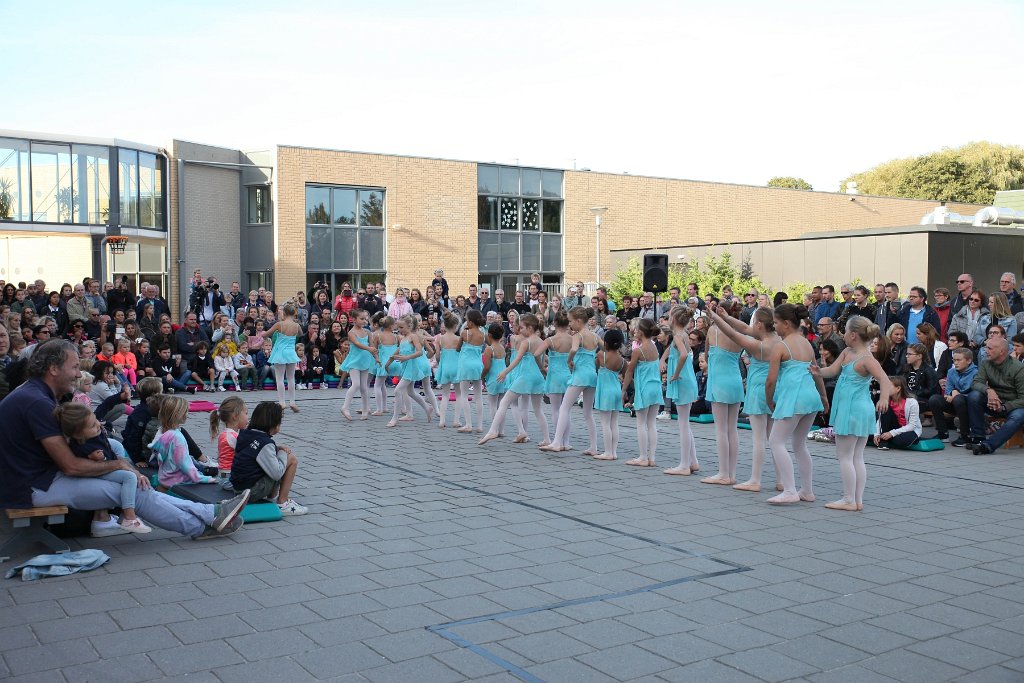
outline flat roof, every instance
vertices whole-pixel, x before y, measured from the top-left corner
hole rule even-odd
[[[0,129],[0,137],[27,139],[31,141],[82,144],[121,147],[144,151],[152,153],[163,154],[167,153],[165,149],[157,146],[114,138],[91,137],[87,136],[58,134],[32,131],[23,131]]]
[[[838,231],[823,231],[806,233],[792,238],[749,240],[724,243],[706,243],[679,245],[666,245],[654,247],[639,247],[610,249],[609,253],[659,250],[684,249],[699,247],[726,246],[733,244],[759,244],[809,240],[860,237],[880,235],[926,233],[931,232],[938,233],[1004,236],[1010,234],[1024,238],[1024,228],[1012,226],[997,226],[975,227],[968,225],[949,225],[928,224],[920,225],[868,228]]]

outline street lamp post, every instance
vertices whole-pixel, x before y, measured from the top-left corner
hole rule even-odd
[[[598,206],[588,209],[595,216],[596,230],[596,239],[595,243],[596,259],[595,282],[600,286],[600,239],[602,216],[609,208],[605,206]]]

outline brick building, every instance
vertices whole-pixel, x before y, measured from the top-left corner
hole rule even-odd
[[[936,206],[934,202],[583,171],[530,168],[451,160],[285,146],[259,151],[245,151],[174,140],[168,150],[107,140],[108,207],[116,209],[85,228],[71,220],[29,210],[0,224],[0,246],[27,234],[63,238],[88,233],[91,239],[59,247],[62,258],[80,269],[90,263],[95,276],[129,273],[133,285],[148,278],[165,284],[173,311],[181,311],[193,270],[218,275],[225,286],[236,278],[245,290],[265,286],[282,300],[322,279],[336,290],[341,282],[386,281],[390,292],[399,285],[423,288],[440,266],[455,292],[464,292],[473,281],[512,290],[536,271],[553,290],[567,281],[607,282],[625,250],[792,240],[803,235],[912,226]],[[18,175],[31,158],[28,145],[38,144],[42,154],[57,138],[8,131],[0,134],[0,180]],[[111,256],[102,249],[104,235],[128,235],[131,259]],[[143,219],[129,215],[132,204],[146,203],[156,205],[161,227],[142,225]],[[27,251],[0,251],[0,269],[8,268],[8,279],[20,279],[12,264],[29,260]],[[973,215],[978,205],[950,205],[951,211]],[[592,207],[604,207],[599,240]],[[67,183],[74,184],[79,175],[68,157]],[[71,155],[75,144],[95,141],[63,138]]]

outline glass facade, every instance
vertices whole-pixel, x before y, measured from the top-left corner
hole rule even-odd
[[[478,265],[480,282],[505,289],[507,295],[529,282],[531,273],[540,273],[544,282],[556,284],[561,282],[563,271],[562,247],[563,171],[500,166],[478,165]]]
[[[374,281],[383,280],[386,267],[384,226],[385,214],[385,194],[382,189],[368,188],[307,185],[305,190],[306,230],[306,262],[307,278],[311,285],[318,281],[328,282],[334,292],[342,281],[351,281],[355,287],[364,278],[370,278]]]
[[[272,222],[270,207],[270,188],[263,186],[251,186],[247,188],[248,194],[248,201],[247,224],[262,224]]]
[[[120,216],[120,225],[165,231],[164,158],[148,152],[96,145],[0,138],[0,221],[90,225],[110,225],[111,207],[116,206]],[[117,158],[115,173],[116,178],[112,178],[111,159]],[[117,197],[113,197],[115,181]]]

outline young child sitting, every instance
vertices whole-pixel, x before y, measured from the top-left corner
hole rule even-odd
[[[217,377],[218,391],[226,391],[224,384],[226,378],[230,376],[233,383],[234,391],[240,391],[239,374],[235,371],[231,348],[228,344],[222,344],[218,346],[218,352],[214,360],[214,366],[217,373]]]
[[[151,397],[162,395],[163,388],[162,381],[155,377],[148,377],[141,380],[137,387],[139,402],[134,408],[132,415],[128,417],[126,425],[122,433],[123,444],[129,458],[139,467],[148,466],[149,456],[148,448],[144,451],[145,445],[151,443],[154,438],[159,427],[159,419],[155,420],[155,425],[149,439],[145,439],[147,427],[159,410],[160,401],[150,402]],[[157,404],[155,413],[151,408],[151,404]]]
[[[244,390],[248,388],[249,381],[251,380],[253,390],[257,388],[257,371],[248,350],[248,345],[246,341],[241,341],[238,346],[238,351],[232,357],[234,369],[238,376],[236,383],[236,387]]]
[[[261,342],[262,346],[250,346],[257,349],[254,359],[254,365],[257,371],[257,383],[254,389],[264,390],[265,380],[269,377],[272,371],[272,366],[269,362],[269,358],[272,351],[272,341],[268,339]],[[250,344],[254,343],[250,340]]]
[[[130,400],[130,389],[127,385],[123,385],[116,379],[114,366],[108,361],[102,360],[93,364],[92,371],[94,386],[89,395],[93,409],[99,419],[110,425],[125,415],[130,415],[132,409],[127,405]]]
[[[191,379],[200,385],[204,391],[211,392],[215,392],[214,382],[215,374],[214,363],[209,354],[209,345],[205,342],[199,342],[196,346],[196,354],[189,362],[189,370],[191,374]]]
[[[217,466],[222,485],[230,478],[235,452],[239,430],[245,429],[248,424],[248,417],[247,408],[243,400],[238,397],[230,397],[223,401],[216,411],[211,412],[210,419],[210,433],[212,439],[216,439],[218,456]]]
[[[138,366],[136,356],[131,351],[131,341],[126,338],[122,338],[117,341],[117,350],[111,358],[113,364],[116,372],[126,377],[130,386],[135,387],[138,379],[137,374]]]
[[[212,483],[216,481],[214,477],[201,474],[189,452],[189,447],[180,429],[187,419],[188,413],[188,401],[181,396],[166,396],[160,408],[159,416],[160,426],[163,431],[149,446],[158,462],[158,479],[161,486],[168,489],[177,484],[188,483]]]
[[[96,461],[111,460],[127,456],[119,445],[107,439],[101,424],[90,408],[80,403],[72,401],[58,406],[54,413],[63,434],[68,440],[69,447],[76,456]],[[134,469],[119,469],[100,475],[99,479],[119,484],[121,490],[120,501],[122,516],[120,521],[110,515],[108,510],[95,510],[91,529],[94,536],[112,535],[120,530],[135,533],[149,533],[152,529],[137,517],[135,510],[136,494],[139,485],[138,474]]]
[[[273,401],[262,401],[255,407],[247,428],[239,430],[230,479],[234,491],[251,490],[250,500],[257,501],[267,498],[276,499],[283,515],[302,515],[308,512],[307,508],[298,504],[289,497],[297,468],[297,459],[289,448],[276,445],[272,437],[280,431],[283,413],[282,405]]]
[[[308,384],[315,384],[322,389],[327,389],[327,384],[324,379],[326,358],[321,355],[319,347],[315,345],[311,347],[306,372],[306,380]]]

